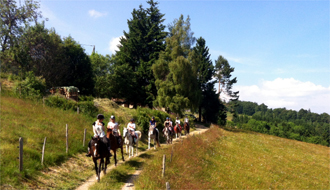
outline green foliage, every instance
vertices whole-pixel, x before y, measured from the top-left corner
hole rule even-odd
[[[111,94],[115,97],[120,98],[124,98],[132,102],[152,106],[152,102],[155,98],[157,94],[155,83],[155,79],[151,69],[151,67],[155,62],[158,59],[160,51],[164,50],[165,48],[164,40],[167,34],[164,30],[165,26],[162,24],[164,20],[164,14],[161,14],[157,6],[159,3],[149,0],[147,3],[151,6],[145,10],[140,4],[139,9],[134,9],[132,13],[132,18],[127,22],[129,30],[128,32],[124,32],[124,37],[120,39],[120,45],[119,50],[116,55],[116,66],[120,66],[126,64],[129,66],[134,75],[124,75],[122,80],[130,80],[134,77],[136,81],[134,88],[136,90],[129,92],[133,95],[123,94]],[[120,86],[116,89],[126,91],[125,86]]]
[[[46,90],[46,86],[45,81],[42,77],[37,77],[32,73],[34,72],[28,72],[26,76],[25,80],[16,82],[14,88],[16,92],[16,95],[22,97],[32,99],[38,99],[42,98],[45,94]]]
[[[77,107],[79,107],[79,112],[90,116],[93,117],[99,113],[99,109],[95,106],[92,100],[75,102],[76,101],[66,99],[56,95],[54,96],[50,96],[45,99],[45,103],[47,106],[60,108],[64,110],[68,110],[77,111]]]
[[[191,51],[190,48],[191,44],[194,40],[190,31],[190,20],[189,16],[185,21],[182,15],[179,19],[174,21],[170,36],[166,38],[166,49],[160,53],[160,57],[152,67],[154,75],[156,79],[156,85],[158,94],[157,98],[154,102],[154,106],[164,107],[173,112],[182,115],[184,108],[196,108],[199,104],[200,91],[198,87],[196,72],[194,74],[192,65],[188,57]]]

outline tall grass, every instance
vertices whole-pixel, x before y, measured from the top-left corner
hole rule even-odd
[[[61,163],[74,154],[78,152],[86,151],[82,144],[84,131],[84,128],[89,128],[92,122],[92,118],[85,115],[70,111],[66,111],[56,108],[50,108],[39,103],[28,100],[18,99],[13,97],[1,96],[1,126],[0,135],[1,145],[0,149],[1,153],[0,163],[1,167],[0,175],[1,179],[1,186],[8,184],[15,187],[21,187],[21,180],[28,179],[38,172],[42,168]],[[17,159],[19,151],[17,147],[19,137],[23,137],[24,142],[23,157],[23,171],[19,172]],[[66,155],[65,134],[66,124],[68,124],[69,130],[69,153]],[[44,166],[41,165],[41,154],[43,143],[45,136],[47,140],[45,151]],[[87,130],[87,140],[91,135],[91,130]]]
[[[251,132],[246,132],[241,130],[229,131],[215,127],[204,134],[192,137],[184,141],[183,145],[179,144],[174,145],[172,162],[168,161],[171,153],[171,148],[162,150],[156,153],[153,160],[149,162],[143,167],[143,171],[135,183],[136,189],[161,189],[165,188],[165,183],[169,182],[172,189],[264,189],[268,188],[285,189],[329,189],[329,148],[324,146],[306,143],[262,134]],[[162,159],[163,154],[167,154],[166,167],[166,173],[164,178],[161,177]]]

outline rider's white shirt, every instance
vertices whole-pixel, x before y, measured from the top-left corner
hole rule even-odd
[[[110,121],[108,124],[109,128],[113,130],[113,132],[116,132],[117,134],[118,130],[118,123],[116,122],[114,123]]]
[[[177,120],[174,122],[180,124],[180,120]]]
[[[135,123],[128,123],[127,128],[128,129],[132,131],[135,131],[136,126]]]
[[[93,128],[94,136],[98,135],[100,137],[104,137],[105,135],[105,134],[102,128],[102,125],[95,123],[97,124],[93,125]]]
[[[185,122],[188,123],[189,121],[189,119],[187,118],[185,118]]]
[[[173,126],[173,124],[171,120],[170,122],[170,126]]]

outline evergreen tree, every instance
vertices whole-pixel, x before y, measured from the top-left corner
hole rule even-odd
[[[198,105],[200,93],[198,86],[196,73],[193,70],[193,66],[191,62],[191,47],[193,40],[192,34],[190,31],[190,20],[189,16],[185,21],[182,14],[179,19],[175,21],[171,31],[171,35],[166,38],[166,49],[160,53],[160,57],[152,67],[154,75],[156,79],[156,86],[158,90],[158,94],[157,98],[154,102],[154,105],[164,107],[175,113],[182,114],[183,108],[196,108]]]
[[[164,14],[161,14],[157,6],[159,3],[149,0],[148,3],[151,7],[145,9],[140,5],[139,9],[134,9],[132,13],[132,19],[128,20],[129,31],[124,33],[124,37],[120,39],[120,45],[119,50],[116,55],[116,63],[120,65],[128,64],[131,68],[137,78],[137,85],[133,93],[135,94],[130,101],[137,102],[151,106],[152,106],[152,102],[155,98],[157,94],[155,83],[155,79],[152,72],[151,67],[159,57],[159,52],[165,49],[164,41],[167,35],[164,31],[165,27],[162,23],[163,23]],[[127,96],[122,98],[128,98]]]
[[[230,101],[237,101],[239,96],[238,95],[239,92],[233,92],[232,89],[232,85],[238,82],[236,77],[232,79],[231,80],[232,75],[231,75],[234,70],[234,68],[230,66],[227,60],[221,56],[219,56],[217,60],[215,62],[215,72],[214,76],[219,84],[219,99],[221,95],[221,93],[224,93],[231,98]],[[222,119],[220,119],[219,123],[221,124],[225,123],[225,118],[227,110],[226,109],[222,109],[221,111],[220,109],[220,115],[223,115]],[[234,113],[235,108],[231,108],[229,111],[233,113]],[[235,102],[234,106],[238,105]]]
[[[212,83],[211,86],[214,86],[214,82],[211,81],[213,73],[214,73],[214,68],[211,60],[210,59],[209,49],[206,45],[206,44],[205,40],[201,37],[196,41],[196,45],[193,49],[192,56],[192,61],[195,74],[196,72],[198,85],[201,91],[201,95],[199,103],[199,121],[201,121],[202,109],[203,108],[205,109],[207,104],[209,103],[207,97],[206,99],[207,94],[208,94],[212,93],[213,89],[208,89],[208,83]],[[213,112],[213,114],[217,114],[217,112]],[[211,90],[212,91],[207,91],[207,90]]]

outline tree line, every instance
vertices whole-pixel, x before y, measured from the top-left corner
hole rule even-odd
[[[326,113],[319,114],[311,112],[311,110],[300,109],[299,111],[292,110],[288,110],[285,108],[277,108],[273,109],[262,103],[263,104],[258,105],[257,103],[245,101],[236,101],[235,113],[233,118],[233,122],[227,123],[230,125],[236,125],[241,128],[278,136],[312,143],[320,144],[328,146],[330,145],[330,115]]]
[[[226,104],[219,99],[220,93],[227,93],[235,102],[238,98],[238,92],[233,92],[232,87],[238,80],[232,77],[234,70],[225,58],[220,55],[214,64],[210,58],[209,50],[203,37],[195,38],[190,26],[190,18],[182,15],[166,26],[164,16],[158,8],[158,3],[152,0],[146,1],[149,7],[145,8],[141,5],[131,12],[132,17],[127,21],[128,29],[120,40],[119,49],[114,55],[104,55],[94,52],[88,56],[82,46],[70,36],[62,37],[56,33],[54,28],[46,29],[42,15],[38,10],[40,6],[38,1],[31,0],[25,1],[21,7],[13,0],[1,0],[1,52],[0,56],[2,72],[9,73],[25,83],[31,79],[37,80],[47,88],[58,86],[77,86],[83,95],[91,95],[102,98],[115,98],[124,99],[132,104],[153,107],[164,107],[166,111],[181,115],[189,108],[192,112],[197,112],[204,121],[225,124],[227,113]],[[215,83],[219,83],[220,92],[216,92]],[[44,93],[43,88],[39,88],[39,93]]]

